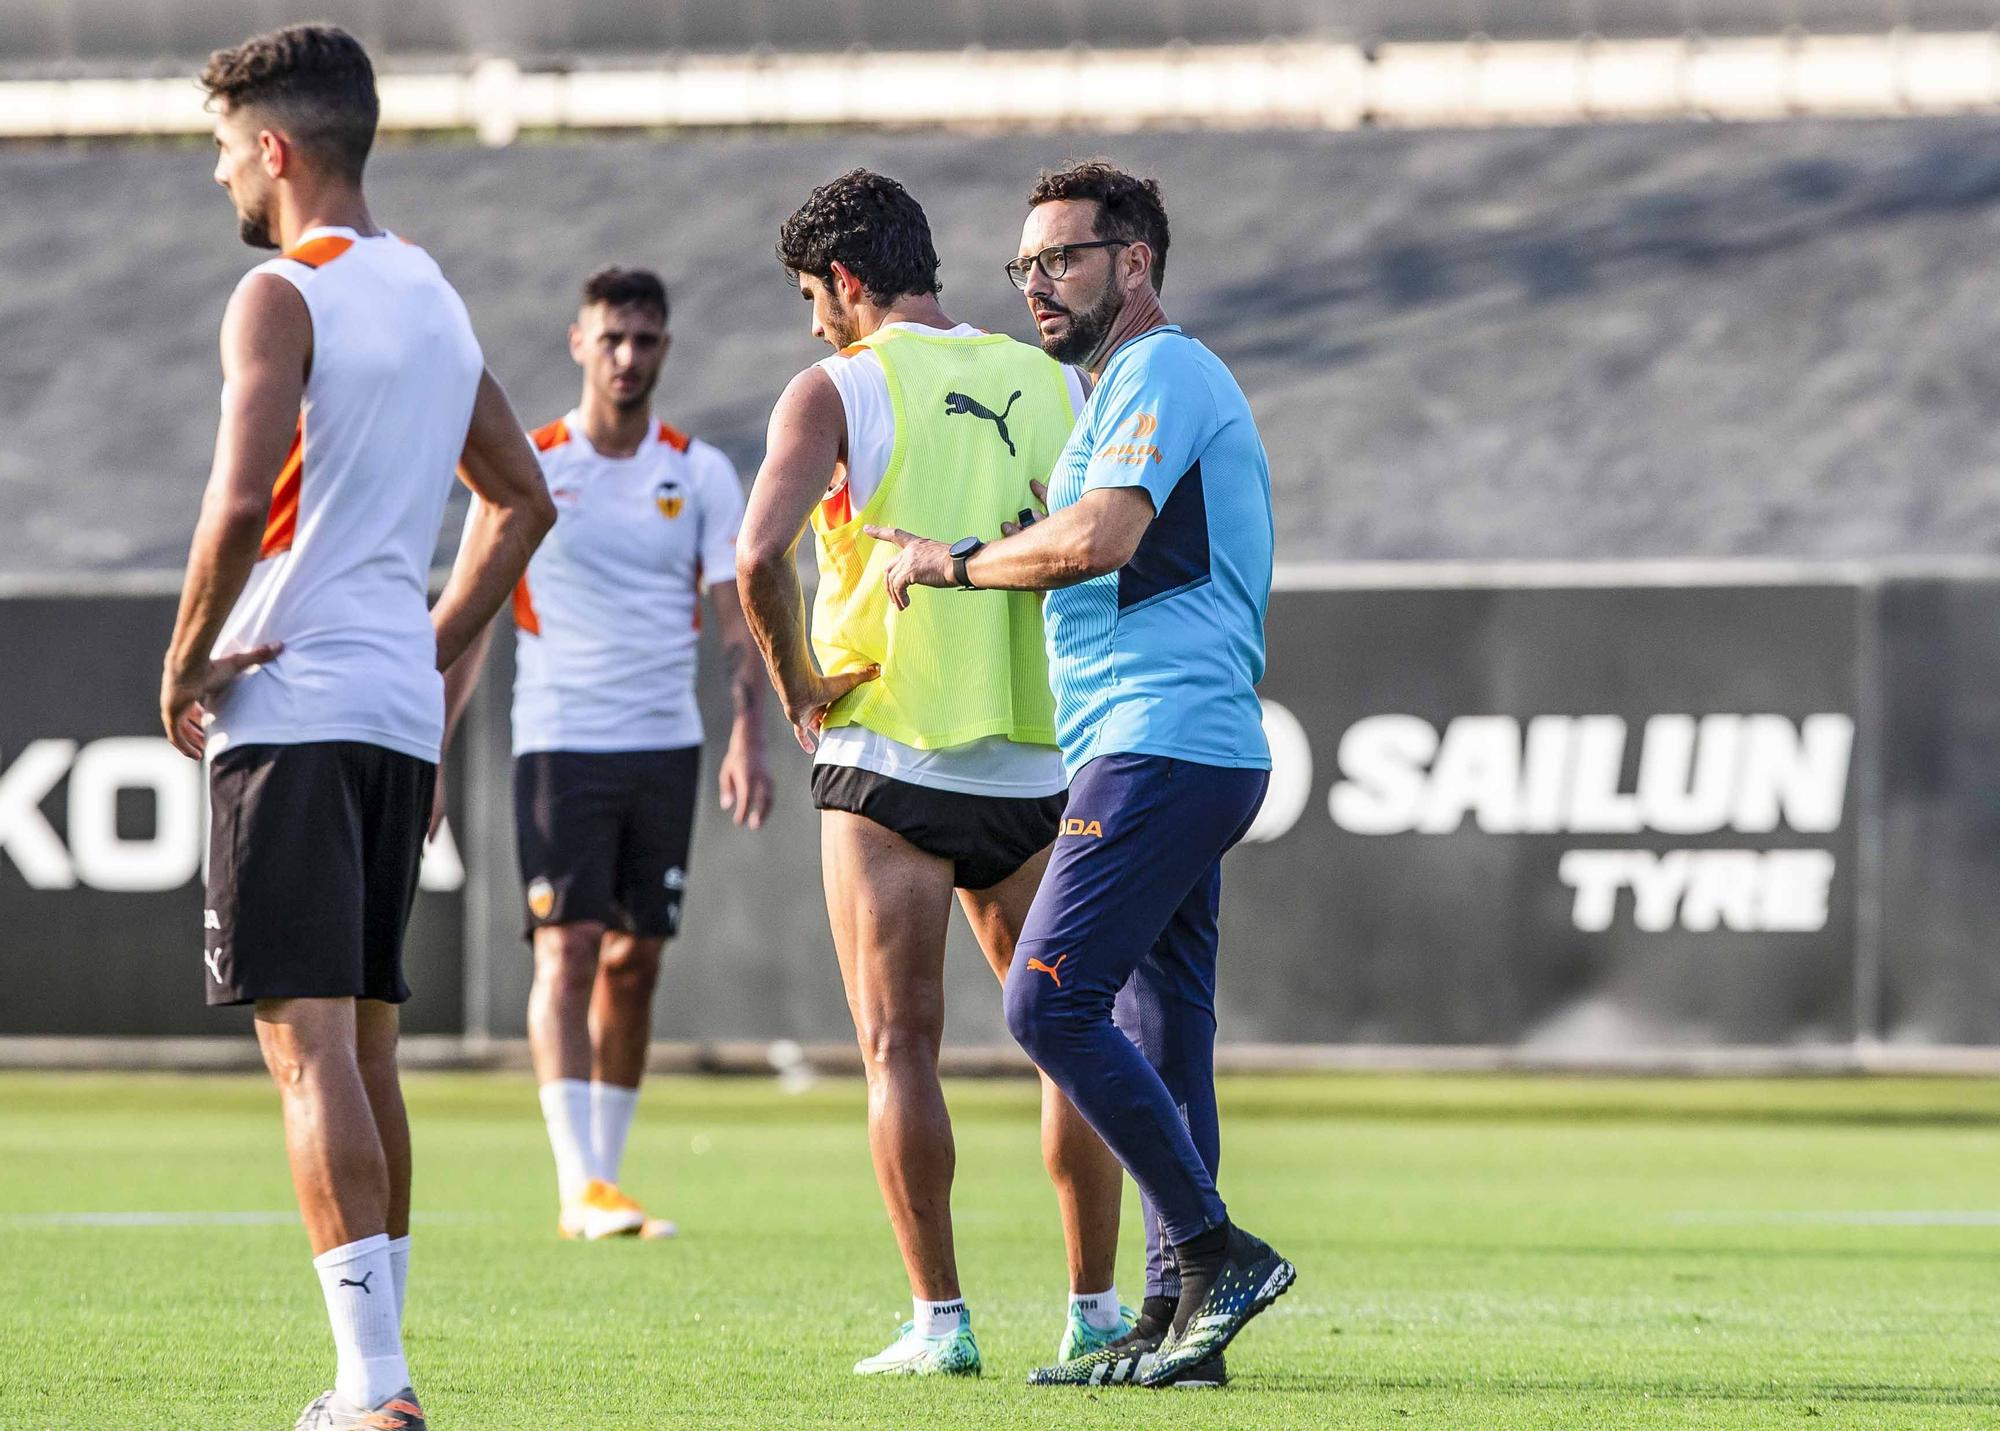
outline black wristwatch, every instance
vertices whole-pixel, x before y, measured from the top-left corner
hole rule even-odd
[[[954,578],[958,587],[965,590],[977,589],[969,577],[966,563],[981,551],[985,544],[982,539],[975,537],[965,537],[952,545],[948,550],[952,561]]]

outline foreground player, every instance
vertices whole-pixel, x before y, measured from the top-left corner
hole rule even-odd
[[[411,1156],[396,1064],[397,1006],[410,995],[400,967],[444,721],[441,667],[455,658],[503,602],[554,516],[529,448],[503,393],[487,374],[463,305],[429,256],[374,224],[360,185],[378,114],[372,66],[358,42],[340,30],[306,25],[263,35],[212,56],[201,78],[216,112],[217,180],[231,195],[245,242],[286,255],[260,265],[237,287],[222,321],[223,417],[162,682],[162,718],[177,749],[209,760],[211,815],[204,960],[209,1004],[254,1003],[257,1037],[281,1095],[290,1165],[339,1352],[335,1385],[298,1418],[302,1431],[421,1431],[426,1425],[403,1352],[400,1327],[409,1252]],[[460,464],[482,511],[433,610],[426,612],[427,572],[455,470]]]
[[[833,935],[868,1079],[870,1150],[914,1293],[915,1315],[888,1349],[857,1364],[857,1373],[976,1374],[981,1363],[958,1280],[949,1203],[955,1154],[938,1075],[946,930],[953,888],[996,975],[1004,975],[1062,815],[1064,786],[1036,597],[938,602],[919,612],[892,614],[881,579],[896,551],[862,534],[865,521],[928,523],[995,535],[1031,502],[1030,484],[1060,453],[1082,396],[1076,376],[1031,347],[951,321],[938,303],[937,259],[924,211],[895,181],[857,169],[821,187],[783,226],[778,255],[813,309],[812,331],[839,351],[793,379],[772,414],[767,458],[753,490],[738,551],[746,611],[801,744],[815,755],[813,792],[822,816],[823,877]],[[1108,1343],[1126,1329],[1113,1284],[1121,1175],[1100,1141],[1053,1086],[1044,1085],[1043,1150],[1063,1214],[1073,1292],[1064,1355]],[[811,631],[822,675],[808,651],[794,551],[808,521],[815,532],[820,579]]]
[[[534,957],[528,1020],[532,1053],[557,1173],[560,1236],[577,1239],[672,1236],[674,1224],[647,1215],[619,1186],[622,1160],[643,1077],[663,945],[679,930],[698,787],[703,728],[695,696],[701,589],[708,589],[729,671],[736,718],[719,774],[721,804],[741,824],[760,828],[771,804],[762,730],[762,670],[736,597],[734,548],[744,502],[736,471],[725,454],[653,417],[652,396],[669,344],[667,290],[650,271],[613,267],[588,278],[568,345],[585,378],[578,407],[532,435],[559,517],[515,593],[516,675],[512,716],[517,841]],[[486,634],[447,674],[448,707],[455,720],[476,683],[490,636]]]
[[[1292,1265],[1230,1222],[1214,1184],[1220,1140],[1213,1084],[1214,996],[1221,858],[1246,832],[1264,796],[1270,762],[1254,686],[1264,672],[1263,620],[1271,580],[1273,534],[1268,465],[1248,404],[1226,367],[1167,320],[1158,299],[1169,235],[1157,185],[1094,162],[1040,178],[1010,276],[1025,292],[1046,351],[1098,378],[1087,408],[1049,480],[1050,518],[970,554],[899,530],[867,529],[903,549],[886,580],[892,598],[911,613],[966,597],[912,596],[912,584],[1047,592],[1046,616],[1064,759],[1072,780],[1067,820],[1004,982],[1009,1027],[1037,1065],[1067,1093],[1133,1176],[1174,1255],[1179,1293],[1171,1303],[1163,1248],[1153,1246],[1142,1322],[1118,1345],[1034,1374],[1035,1383],[1165,1383],[1219,1380],[1223,1347],[1295,1278]]]

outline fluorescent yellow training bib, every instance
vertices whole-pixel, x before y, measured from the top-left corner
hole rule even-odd
[[[1038,594],[912,588],[910,608],[898,612],[888,598],[883,578],[899,549],[864,535],[865,524],[895,527],[951,543],[966,535],[997,540],[1001,525],[1034,503],[1028,482],[1047,481],[1075,420],[1062,367],[1037,349],[1002,335],[940,337],[889,327],[861,341],[877,355],[886,376],[894,424],[893,446],[883,481],[865,506],[838,525],[828,525],[823,508],[813,512],[820,572],[811,636],[823,672],[834,674],[879,663],[883,673],[837,702],[825,722],[830,727],[858,724],[898,742],[924,749],[950,748],[992,735],[1051,747],[1057,742]]]

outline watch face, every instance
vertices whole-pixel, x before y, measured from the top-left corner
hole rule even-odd
[[[953,544],[949,550],[949,555],[954,558],[968,558],[978,552],[983,545],[982,541],[975,537],[966,537]]]

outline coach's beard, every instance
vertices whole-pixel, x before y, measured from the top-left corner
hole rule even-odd
[[[1081,314],[1060,305],[1052,305],[1071,319],[1068,329],[1057,337],[1043,337],[1039,343],[1046,354],[1062,363],[1088,365],[1097,355],[1123,308],[1123,296],[1114,286],[1108,285],[1090,308]]]

